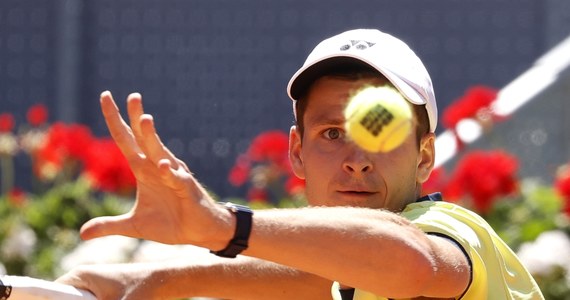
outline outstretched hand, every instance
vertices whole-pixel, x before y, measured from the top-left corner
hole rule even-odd
[[[126,158],[136,178],[137,184],[136,203],[127,214],[94,218],[83,225],[81,232],[82,239],[90,239],[107,235],[120,235],[153,240],[164,243],[173,244],[189,243],[213,249],[222,249],[232,235],[233,218],[229,212],[215,204],[213,200],[193,176],[187,166],[173,155],[163,144],[156,132],[152,116],[144,113],[141,96],[137,93],[129,94],[127,101],[127,108],[130,126],[123,120],[110,92],[106,91],[101,94],[101,106],[103,115],[112,137]]]

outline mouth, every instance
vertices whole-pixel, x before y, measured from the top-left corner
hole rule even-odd
[[[341,191],[337,191],[338,198],[336,204],[339,205],[344,205],[358,207],[368,207],[372,205],[377,198],[378,193],[376,192],[357,190],[343,190]]]
[[[365,191],[354,191],[349,190],[345,191],[340,191],[338,192],[344,195],[355,196],[368,196],[377,194],[377,192]]]
[[[360,206],[367,205],[381,201],[383,197],[383,186],[378,184],[374,181],[357,180],[350,178],[342,180],[335,188],[336,196],[340,203],[343,203],[356,206]]]

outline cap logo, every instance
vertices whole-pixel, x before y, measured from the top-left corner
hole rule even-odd
[[[362,40],[350,40],[350,43],[342,46],[340,48],[341,51],[346,51],[353,47],[359,50],[364,50],[375,45],[377,43],[374,43]]]

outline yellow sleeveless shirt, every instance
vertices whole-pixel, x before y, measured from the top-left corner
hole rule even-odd
[[[409,220],[424,232],[443,235],[452,239],[462,246],[471,261],[472,271],[471,282],[467,290],[462,296],[458,294],[457,299],[470,300],[481,300],[485,299],[494,300],[512,299],[523,300],[544,300],[540,290],[533,278],[519,260],[516,255],[495,232],[482,217],[460,206],[451,203],[440,201],[423,201],[410,204],[400,214]],[[387,299],[362,290],[356,289],[352,300],[389,300]],[[341,300],[337,282],[331,289],[334,300]]]

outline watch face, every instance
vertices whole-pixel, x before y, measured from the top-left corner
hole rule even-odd
[[[242,205],[236,204],[229,202],[228,202],[223,205],[227,208],[227,209],[234,213],[236,213],[239,211],[245,212],[252,213],[252,211],[249,207]]]

